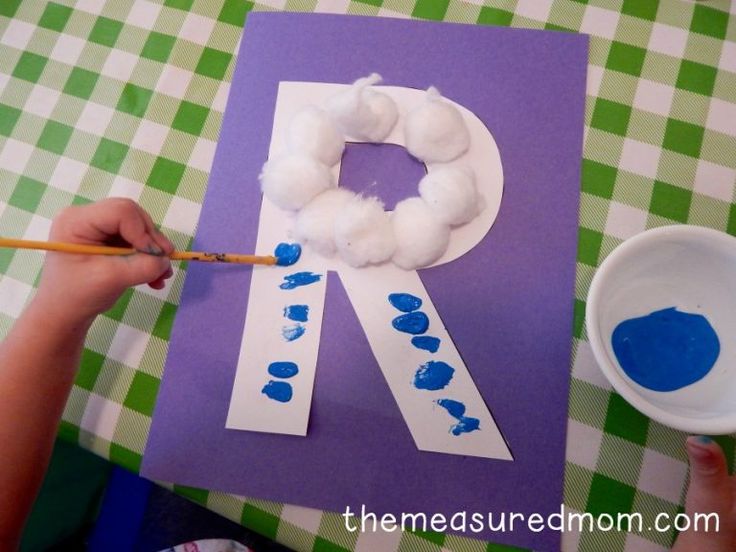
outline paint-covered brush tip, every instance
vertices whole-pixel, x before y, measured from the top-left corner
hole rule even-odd
[[[290,266],[294,264],[299,260],[302,251],[301,246],[297,243],[292,244],[284,243],[279,243],[274,250],[274,254],[276,258],[276,264],[279,266]]]

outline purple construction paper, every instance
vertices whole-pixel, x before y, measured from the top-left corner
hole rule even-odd
[[[395,513],[515,512],[548,514],[559,510],[562,496],[573,305],[578,200],[588,37],[563,33],[346,16],[260,13],[249,14],[194,250],[253,251],[261,200],[257,177],[268,152],[278,81],[349,82],[375,71],[383,75],[386,84],[422,88],[432,85],[477,114],[493,133],[501,154],[506,184],[499,215],[490,233],[477,247],[457,261],[420,272],[423,281],[511,449],[516,461],[510,462],[417,451],[336,274],[330,274],[308,437],[296,437],[224,429],[247,305],[251,271],[249,267],[190,264],[141,471],[146,477],[339,512],[350,509]],[[514,532],[465,535],[542,550],[559,550],[559,533],[534,533],[522,527]],[[416,166],[391,152],[385,159],[394,160],[397,187],[381,186],[380,193],[390,203],[409,194],[416,184]],[[368,176],[376,155],[370,151],[359,171]]]

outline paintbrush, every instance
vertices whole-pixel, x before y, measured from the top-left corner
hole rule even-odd
[[[140,251],[134,248],[79,244],[73,243],[38,241],[7,238],[0,238],[0,247],[7,248],[40,250],[89,255],[125,256],[137,253],[155,254],[149,251]],[[172,260],[211,262],[263,265],[279,265],[283,266],[291,264],[296,261],[293,254],[281,255],[278,247],[275,255],[262,256],[246,254],[199,252],[183,251],[175,251],[167,256]],[[292,248],[298,248],[298,245],[290,246],[282,244]]]

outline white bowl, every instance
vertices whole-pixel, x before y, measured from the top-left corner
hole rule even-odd
[[[600,266],[592,282],[587,299],[586,324],[589,341],[599,366],[616,391],[635,408],[651,418],[676,429],[697,434],[723,434],[736,432],[736,237],[704,227],[681,225],[663,227],[647,231],[628,240],[615,249]],[[616,326],[622,321],[642,316],[673,306],[679,311],[704,315],[718,335],[721,349],[715,364],[707,375],[695,383],[674,391],[654,391],[643,387],[627,376],[614,354],[611,337]]]

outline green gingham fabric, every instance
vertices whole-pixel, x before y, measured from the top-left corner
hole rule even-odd
[[[622,241],[650,227],[689,222],[736,234],[736,4],[724,0],[693,3],[677,0],[269,0],[260,5],[243,0],[82,0],[74,1],[0,0],[0,236],[46,239],[52,217],[65,206],[121,195],[140,201],[179,249],[188,248],[194,235],[221,124],[244,19],[250,10],[291,10],[390,16],[590,33],[585,132],[565,493],[566,508],[595,514],[637,511],[650,522],[658,512],[680,512],[687,469],[683,445],[684,435],[645,418],[614,393],[596,367],[584,330],[585,297],[597,265]],[[98,318],[87,340],[82,365],[62,420],[61,436],[135,471],[140,466],[186,266],[176,267],[172,285],[160,292],[141,287],[127,292],[111,311]],[[513,549],[442,534],[348,533],[337,514],[176,486],[174,490],[295,550],[334,551],[452,550],[456,551],[509,550]],[[35,290],[43,260],[39,252],[0,250],[0,337],[5,335]],[[668,548],[674,534],[648,531],[641,533],[565,533],[562,550],[648,552]],[[732,437],[718,438],[733,466],[736,443]]]

